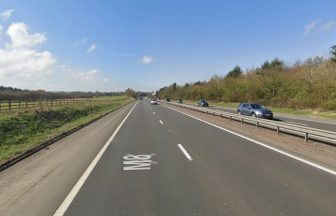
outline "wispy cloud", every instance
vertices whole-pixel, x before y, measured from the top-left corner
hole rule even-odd
[[[322,25],[321,24],[320,30],[323,31],[330,31],[335,29],[336,27],[336,21],[331,21],[327,22]]]
[[[93,69],[91,70],[90,70],[82,72],[78,72],[73,74],[73,78],[77,80],[82,83],[98,83],[96,82],[101,81],[103,80],[99,78],[99,73],[98,69]]]
[[[72,45],[76,46],[79,46],[86,43],[88,40],[88,39],[89,38],[86,37],[82,38],[79,40],[73,43],[75,44]]]
[[[307,34],[316,29],[318,25],[318,21],[316,20],[313,21],[307,24],[304,28],[304,33]]]
[[[336,29],[336,22],[335,20],[325,21],[317,20],[315,20],[307,24],[304,28],[304,34],[308,34],[312,32],[318,31],[323,32],[331,31]]]
[[[8,9],[10,10],[3,11],[1,14],[1,16],[2,20],[6,20],[10,18],[12,15],[14,11],[14,9]]]
[[[146,55],[142,57],[141,62],[143,64],[151,64],[153,62],[153,58],[150,56]]]
[[[91,53],[97,49],[95,48],[97,48],[95,44],[94,44],[90,45],[90,46],[87,50],[88,53]]]

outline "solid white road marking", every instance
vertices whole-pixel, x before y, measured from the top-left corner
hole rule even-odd
[[[112,135],[104,145],[103,147],[96,156],[89,166],[85,171],[81,177],[77,182],[70,192],[61,205],[54,214],[54,216],[63,216],[75,197],[84,183],[104,153],[124,123],[133,110],[137,104],[138,102],[132,107],[132,108],[127,115],[119,125],[116,129]]]
[[[304,159],[273,147],[258,141],[245,136],[219,126],[206,121],[186,113],[184,113],[180,111],[170,107],[164,106],[165,107],[195,119],[212,126],[227,132],[235,135],[242,138],[247,140],[264,147],[277,152],[281,154],[289,157],[316,168],[324,171],[331,174],[336,176],[336,171],[333,170],[323,166]]]
[[[181,144],[177,144],[180,149],[184,154],[187,158],[188,160],[192,161],[193,159],[191,157]]]
[[[306,126],[307,126],[307,124],[295,122],[289,121],[285,121],[285,122],[299,125]]]
[[[160,119],[159,121],[163,126],[163,123]]]

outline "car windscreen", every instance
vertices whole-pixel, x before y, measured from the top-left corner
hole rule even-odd
[[[251,104],[252,109],[263,109],[264,107],[262,105],[258,104]]]

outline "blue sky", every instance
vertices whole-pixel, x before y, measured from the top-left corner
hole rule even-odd
[[[182,83],[208,79],[215,74],[223,75],[237,64],[244,69],[252,68],[260,65],[266,60],[278,57],[289,63],[318,55],[328,55],[329,48],[336,43],[336,1],[310,0],[292,0],[218,1],[209,0],[199,1],[171,0],[167,1],[151,0],[121,0],[117,1],[109,0],[94,1],[82,0],[20,0],[0,0],[0,85],[13,86],[22,88],[56,90],[109,91],[124,90],[129,87],[139,90],[154,90],[174,82]]]

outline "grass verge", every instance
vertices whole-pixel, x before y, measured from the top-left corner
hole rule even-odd
[[[117,96],[119,97],[110,97],[109,100],[104,100],[104,103],[94,104],[81,104],[77,106],[73,106],[53,108],[49,108],[44,110],[28,111],[16,113],[8,113],[6,114],[2,113],[0,117],[0,164],[1,164],[37,146],[42,143],[55,137],[63,133],[86,123],[100,116],[105,113],[110,112],[134,100],[130,98]]]

